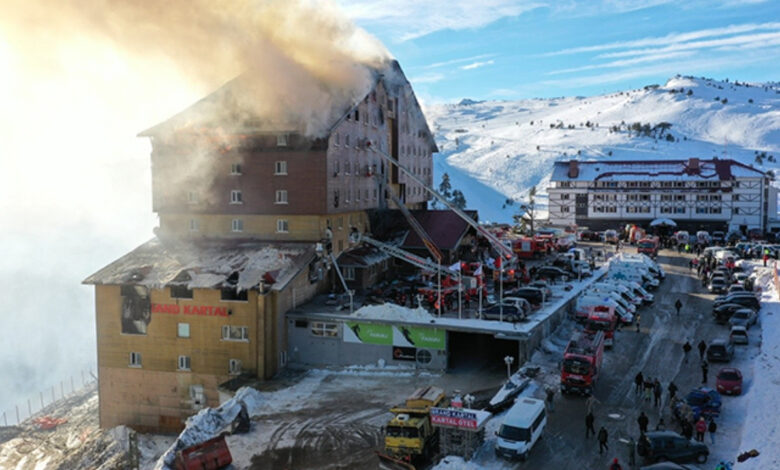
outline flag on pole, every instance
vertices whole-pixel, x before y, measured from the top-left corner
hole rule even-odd
[[[482,264],[480,264],[476,270],[474,272],[474,276],[481,276],[483,273]]]
[[[460,272],[461,266],[460,262],[456,262],[456,263],[450,266],[449,265],[449,270],[454,271]]]

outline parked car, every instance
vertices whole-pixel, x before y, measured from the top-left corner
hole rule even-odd
[[[515,322],[520,321],[525,319],[531,311],[531,305],[526,299],[514,297],[504,297],[499,303],[493,299],[489,299],[494,301],[487,307],[482,310],[482,319],[493,320],[497,320],[501,319],[504,321]]]
[[[730,303],[726,304],[720,305],[713,310],[713,316],[716,323],[721,324],[727,324],[731,317],[738,311],[747,308],[742,305],[735,303]]]
[[[554,281],[560,279],[566,282],[571,278],[571,274],[563,269],[551,266],[543,266],[538,268],[536,272],[536,279],[551,279]]]
[[[693,419],[697,421],[700,416],[705,416],[705,419],[715,418],[719,416],[721,411],[722,401],[720,394],[714,389],[707,387],[699,387],[691,390],[684,399],[684,402],[690,407],[693,414]],[[680,411],[683,403],[678,403],[674,410],[675,417],[679,420],[681,418]]]
[[[743,285],[736,283],[728,286],[727,294],[731,294],[737,292],[747,292]]]
[[[538,307],[542,305],[544,301],[549,299],[545,298],[545,294],[541,289],[533,287],[519,287],[521,288],[512,289],[504,293],[509,297],[517,297],[525,299],[534,307]]]
[[[730,326],[740,325],[745,327],[749,329],[751,326],[757,324],[758,316],[754,310],[747,308],[742,308],[735,311],[729,319],[728,322]]]
[[[644,458],[645,463],[651,463],[661,461],[668,461],[676,463],[692,461],[700,463],[705,463],[709,455],[709,448],[703,443],[687,439],[676,432],[670,431],[652,431],[645,434],[645,439],[640,439],[637,443],[637,454]]]
[[[724,244],[725,240],[725,233],[722,231],[713,231],[711,236],[712,240],[712,242],[718,245],[720,245]]]
[[[733,344],[741,344],[748,345],[749,341],[747,329],[745,326],[737,325],[731,326],[729,338]]]
[[[695,470],[694,468],[686,465],[679,464],[672,462],[660,462],[651,465],[645,466],[640,467],[640,470]]]
[[[757,311],[760,309],[760,303],[753,292],[735,292],[735,293],[726,295],[726,296],[716,298],[713,305],[714,309],[721,305],[729,303],[734,303],[742,305],[745,307],[751,308]]]
[[[716,387],[719,393],[733,395],[740,395],[742,391],[743,378],[740,370],[736,368],[721,368],[716,377]]]
[[[527,287],[533,287],[541,289],[545,294],[547,300],[551,299],[553,294],[548,282],[544,280],[535,280],[530,283]]]
[[[709,344],[706,352],[707,360],[710,362],[728,362],[733,358],[734,352],[734,345],[729,340],[723,339],[714,339]]]
[[[726,291],[727,285],[726,280],[721,277],[713,277],[708,286],[709,292],[714,293],[722,293]]]

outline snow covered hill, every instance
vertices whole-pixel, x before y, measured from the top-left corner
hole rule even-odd
[[[766,171],[778,169],[780,156],[780,84],[753,84],[676,76],[662,86],[652,85],[639,89],[591,97],[576,97],[511,101],[483,101],[463,100],[457,104],[435,105],[425,109],[441,152],[434,157],[434,180],[437,185],[445,171],[450,175],[453,188],[464,191],[469,208],[478,209],[482,221],[509,222],[516,209],[507,203],[507,199],[521,200],[534,184],[543,195],[539,202],[546,203],[544,197],[554,161],[575,158],[629,160],[647,159],[732,158]]]

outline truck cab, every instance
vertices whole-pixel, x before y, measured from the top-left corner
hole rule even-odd
[[[604,334],[600,331],[590,334],[580,331],[574,333],[564,352],[561,368],[561,393],[579,393],[585,395],[590,395],[598,378],[603,358],[604,340]]]
[[[407,460],[430,457],[436,453],[438,444],[438,435],[430,420],[430,409],[444,403],[445,397],[443,390],[437,387],[430,386],[419,388],[405,400],[404,404],[389,409],[394,415],[385,427],[385,452],[392,457]]]
[[[611,348],[614,344],[614,335],[617,325],[617,318],[614,307],[608,306],[594,306],[591,310],[585,325],[585,331],[590,334],[594,334],[599,331],[604,331],[604,348]]]

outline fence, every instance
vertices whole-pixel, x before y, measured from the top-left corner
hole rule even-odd
[[[40,391],[37,395],[30,397],[24,402],[20,404],[16,404],[13,408],[3,411],[0,417],[0,422],[1,426],[18,425],[33,417],[50,406],[74,395],[83,390],[97,381],[97,377],[91,368],[80,372],[80,377],[71,375],[68,380],[63,380],[49,388]]]

